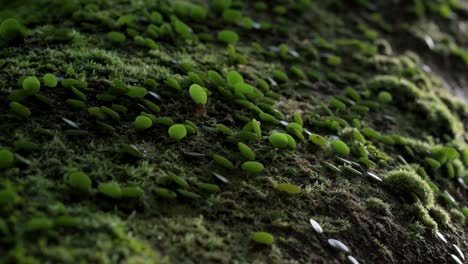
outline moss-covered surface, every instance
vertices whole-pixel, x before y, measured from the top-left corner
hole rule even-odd
[[[363,263],[452,263],[456,244],[463,251],[467,250],[468,110],[462,87],[468,85],[468,5],[460,1],[339,1],[238,1],[62,0],[0,1],[0,231],[0,263],[344,263],[350,254]],[[339,252],[327,243],[329,238],[339,239],[349,247],[350,253]],[[310,217],[322,225],[323,233],[314,232]],[[443,234],[448,243],[443,242],[438,235]]]

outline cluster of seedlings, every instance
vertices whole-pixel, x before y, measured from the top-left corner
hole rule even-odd
[[[286,16],[310,9],[312,1],[292,1],[288,4],[258,2],[253,7],[259,12],[272,12],[278,16],[278,25],[254,20],[238,10],[239,2],[227,0],[213,0],[209,7],[182,1],[161,5],[139,17],[133,14],[122,14],[116,19],[79,10],[72,17],[81,22],[80,27],[94,34],[92,23],[103,24],[106,32],[98,42],[108,49],[124,50],[129,44],[144,47],[145,52],[172,66],[177,74],[164,73],[137,80],[123,74],[90,79],[70,68],[65,73],[60,69],[42,74],[44,68],[31,75],[16,77],[17,88],[10,82],[11,89],[5,97],[9,107],[4,114],[13,121],[31,124],[38,119],[54,118],[60,122],[59,131],[71,141],[97,138],[125,138],[119,144],[120,162],[135,163],[137,167],[156,158],[142,148],[146,141],[162,141],[165,148],[181,152],[186,145],[204,142],[203,149],[183,153],[202,162],[198,169],[212,174],[224,183],[235,176],[255,180],[276,171],[277,167],[270,157],[302,155],[308,152],[322,158],[320,165],[325,174],[352,179],[362,177],[393,194],[402,202],[399,206],[434,233],[456,221],[465,226],[468,220],[468,209],[454,199],[449,192],[438,188],[436,182],[449,182],[445,186],[460,184],[466,189],[468,178],[468,146],[466,142],[466,126],[432,90],[430,81],[411,59],[394,57],[377,43],[378,33],[362,23],[357,27],[364,40],[338,39],[331,41],[317,37],[314,42],[290,47],[284,43],[274,46],[253,42],[250,48],[254,58],[267,58],[278,63],[258,74],[245,69],[249,58],[244,46],[253,31],[287,35],[288,31],[282,22]],[[180,200],[202,203],[206,200],[213,203],[228,184],[218,185],[190,175],[161,170],[153,183],[147,185],[119,179],[96,179],[82,169],[74,168],[63,176],[65,187],[82,198],[123,207],[124,203],[139,206],[151,200]],[[388,109],[400,108],[427,116],[435,125],[429,131],[439,140],[427,142],[405,134],[382,133],[374,129],[374,113]],[[26,153],[45,155],[41,144],[24,139],[0,145],[0,171],[8,175],[29,165]],[[296,87],[313,87],[313,81],[326,81],[343,88],[319,99],[306,97],[313,109],[293,113],[281,111],[281,104]],[[224,65],[216,65],[208,58],[208,63],[197,65],[175,60],[166,60],[164,50],[173,45],[195,47],[203,44],[223,51]],[[306,202],[308,193],[299,180],[278,175],[272,175],[280,180],[273,183],[267,195],[283,198],[290,196]],[[16,45],[32,34],[17,19],[5,19],[0,25],[0,39],[8,46]],[[77,226],[77,220],[69,215],[53,219],[37,215],[26,222],[24,229],[29,233],[50,230],[57,226]],[[262,224],[243,231],[252,243],[270,247],[285,240]],[[0,191],[0,207],[11,211],[21,202],[21,191],[2,184]],[[366,201],[371,210],[392,218],[390,207],[379,198],[371,198]],[[377,69],[377,74],[362,76],[348,68],[358,62]],[[330,246],[345,254],[349,254],[349,248],[337,239],[327,239]],[[448,17],[449,3],[439,5],[428,9]],[[311,221],[312,227],[319,233],[324,232],[319,224]],[[221,21],[228,26],[221,29],[209,20]],[[346,255],[350,263],[359,263],[352,255]],[[345,57],[350,48],[354,51],[354,58]],[[0,220],[0,232],[7,225]],[[311,58],[315,60],[314,64],[305,63]],[[356,1],[367,6],[369,1]],[[216,29],[213,35],[207,27]],[[391,124],[392,116],[385,116]]]

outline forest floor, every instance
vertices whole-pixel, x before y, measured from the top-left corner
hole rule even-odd
[[[243,1],[236,0],[188,1],[128,0],[0,0],[0,263],[398,263],[467,263],[468,239],[468,4],[460,0],[400,1],[334,0],[312,1],[307,0]]]

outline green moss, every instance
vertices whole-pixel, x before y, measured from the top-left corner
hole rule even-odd
[[[255,232],[250,235],[251,240],[255,242],[256,243],[266,245],[272,245],[275,241],[275,239],[273,235],[267,232],[259,231],[260,232]]]
[[[367,207],[371,210],[381,215],[388,216],[392,216],[392,214],[391,209],[389,204],[378,198],[374,197],[371,197],[367,199]]]
[[[424,206],[430,206],[434,205],[434,195],[432,190],[426,181],[420,178],[415,172],[406,170],[393,170],[388,172],[383,179],[384,184],[393,192],[397,194],[412,200],[413,201],[420,200]]]
[[[449,214],[441,207],[437,205],[436,205],[429,208],[429,212],[432,218],[441,226],[447,226],[451,220]]]
[[[431,217],[429,213],[429,212],[424,205],[418,202],[412,205],[412,209],[414,213],[421,222],[428,228],[433,231],[436,231],[438,228],[438,226],[436,222]]]

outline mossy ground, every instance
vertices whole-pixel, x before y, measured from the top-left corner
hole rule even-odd
[[[243,139],[266,169],[258,174],[243,172],[239,165],[244,159],[233,142],[214,128],[222,123],[238,133],[253,118],[260,120],[257,113],[221,93],[206,77],[207,70],[215,70],[225,77],[230,70],[237,70],[247,82],[259,88],[258,79],[268,80],[272,92],[259,89],[280,113],[252,99],[264,111],[292,123],[295,112],[302,116],[305,128],[331,140],[338,136],[351,147],[350,161],[358,161],[360,144],[376,166],[366,169],[380,176],[395,168],[424,167],[429,175],[424,179],[440,187],[435,204],[459,212],[468,205],[467,193],[468,161],[463,160],[463,153],[468,151],[468,106],[454,95],[453,83],[467,84],[468,61],[462,54],[468,43],[468,34],[453,26],[457,23],[468,24],[466,7],[439,1],[427,1],[425,10],[415,9],[421,1],[409,1],[399,4],[386,0],[370,4],[365,1],[232,1],[230,9],[241,13],[231,22],[223,18],[222,11],[213,9],[213,1],[192,1],[207,11],[207,18],[186,15],[180,1],[93,1],[14,1],[1,1],[0,20],[14,16],[30,30],[24,39],[0,44],[0,147],[11,149],[16,155],[15,167],[0,171],[0,190],[12,190],[20,196],[20,201],[0,207],[0,223],[5,222],[6,230],[0,228],[0,262],[11,263],[344,263],[346,255],[338,253],[326,244],[328,237],[338,238],[350,247],[352,255],[362,263],[449,263],[454,243],[466,251],[468,247],[467,224],[452,220],[448,225],[437,227],[451,244],[446,245],[434,236],[435,230],[425,226],[408,201],[372,178],[345,173],[337,174],[323,166],[324,161],[342,165],[332,152],[296,138],[297,149],[273,149],[267,138],[273,131],[288,132],[283,126],[262,121],[262,138],[249,141]],[[100,100],[98,94],[106,94],[116,77],[129,86],[142,86],[161,95],[161,100],[145,96],[161,108],[156,117],[170,117],[175,123],[194,122],[199,129],[180,141],[170,140],[165,124],[137,132],[132,124],[141,111],[149,112],[139,101],[123,96],[107,101]],[[86,96],[86,109],[75,109],[66,104],[67,99],[83,99],[62,84],[52,89],[42,85],[40,94],[49,99],[49,103],[30,97],[22,101],[32,112],[31,118],[21,118],[10,112],[8,95],[14,90],[21,89],[20,77],[41,76],[51,72],[61,80],[73,78],[87,84],[75,86]],[[139,199],[112,199],[96,191],[98,183],[116,181],[122,186],[138,186],[146,193]],[[179,194],[176,199],[163,199],[155,194],[155,187],[164,187],[174,191],[180,187],[166,179],[167,171],[189,180],[189,190],[199,195],[197,200]],[[46,217],[53,221],[64,215],[73,217],[79,223],[70,227],[55,225],[51,229],[30,233],[25,225],[32,217]],[[431,169],[424,161],[436,146],[453,147],[460,157],[447,162],[439,169]],[[189,72],[197,73],[210,94],[206,107],[200,108],[190,98],[188,87],[199,80],[188,78]],[[120,120],[107,119],[98,121],[86,111],[88,107],[112,106],[114,103],[128,107],[128,112],[119,112]],[[72,189],[66,182],[66,176],[75,171],[85,172],[92,179],[93,191],[85,193]],[[159,37],[151,36],[147,29],[153,11],[159,11],[173,32]],[[349,103],[343,112],[328,103],[333,96],[345,96],[346,87],[354,87],[363,99]],[[364,145],[350,137],[350,130],[372,128],[386,136],[397,134],[392,140],[367,137]],[[413,91],[399,82],[374,89],[369,84],[375,76],[391,75],[397,80],[406,79],[417,87]],[[250,238],[250,233],[264,230],[276,236],[273,246],[256,245]],[[234,30],[239,36],[239,42],[229,47],[216,40],[217,32],[225,29]],[[39,144],[39,149],[31,152],[15,150],[13,140],[26,139]],[[301,187],[301,194],[289,195],[275,189],[276,183],[290,183]],[[424,35],[446,33],[433,50],[424,47]],[[210,159],[216,153],[228,158],[237,166],[229,171]],[[221,191],[212,195],[194,186],[197,181],[218,184]],[[143,154],[140,159],[121,152],[123,144],[135,144]],[[159,48],[143,47],[133,40],[136,35],[153,38]],[[70,136],[66,130],[74,129],[61,118],[75,121],[87,135]],[[388,104],[376,103],[379,90],[390,91],[394,100]],[[369,198],[382,200],[392,214],[380,214]],[[128,37],[122,42],[110,41],[107,32],[121,31]],[[322,225],[325,233],[317,235],[309,225],[311,216]],[[192,29],[189,33],[175,27],[174,14]],[[260,30],[239,24],[243,17],[260,23]],[[164,83],[169,76],[178,81],[182,89],[177,91]],[[229,180],[229,185],[218,181],[211,172],[221,173]],[[458,202],[452,205],[441,194],[447,190]],[[445,167],[457,163],[455,175],[449,177]],[[304,76],[290,69],[294,64],[303,70]],[[284,80],[274,70],[284,71],[288,78]],[[430,22],[433,27],[426,32],[421,26]],[[432,67],[431,73],[421,69],[424,63]],[[450,16],[446,15],[444,5],[451,6]],[[331,114],[321,103],[332,108]]]

